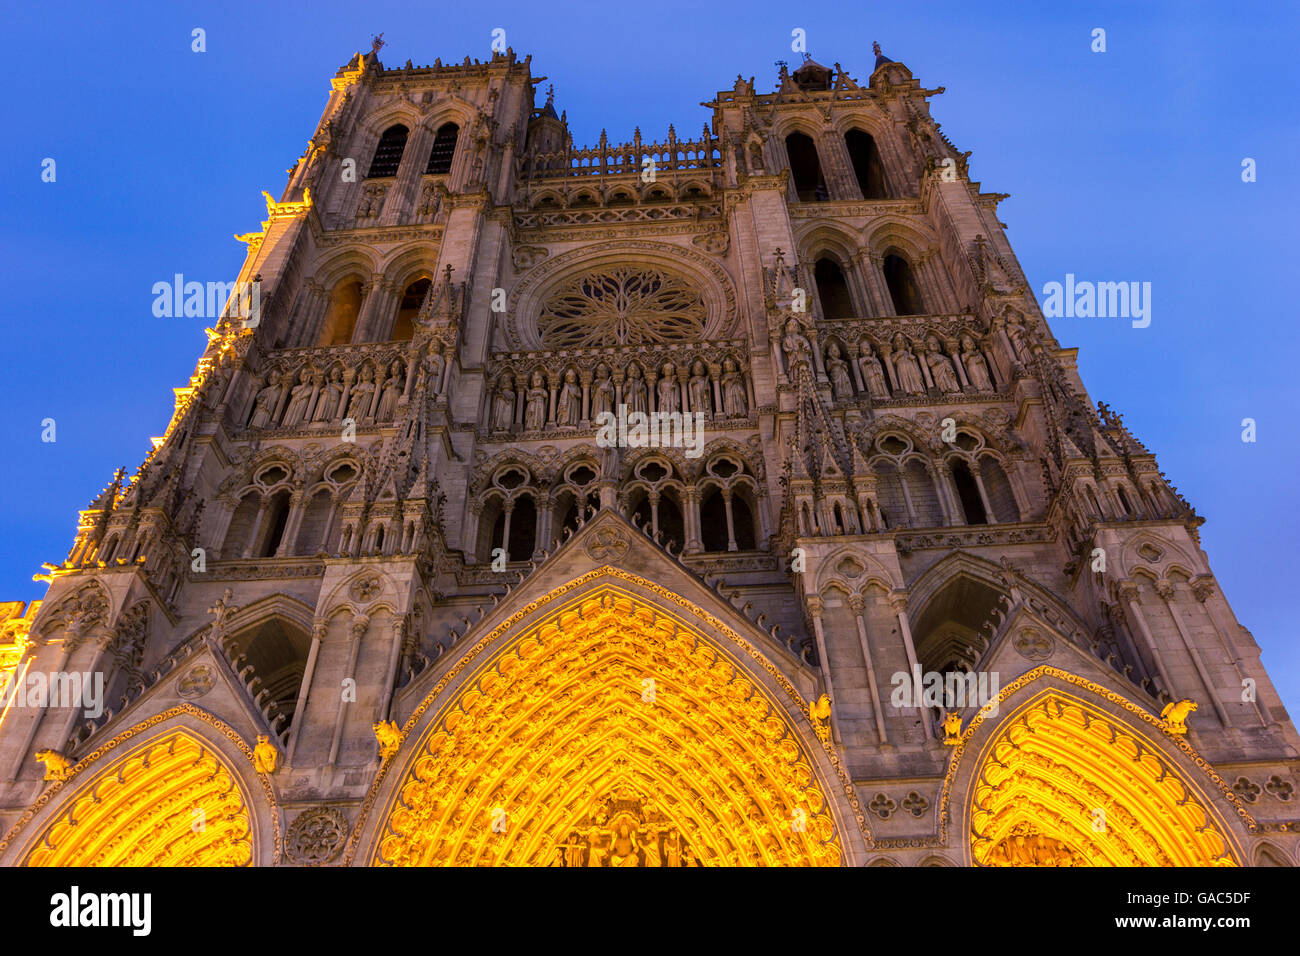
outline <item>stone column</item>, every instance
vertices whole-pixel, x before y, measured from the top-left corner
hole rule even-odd
[[[362,614],[354,616],[351,626],[351,633],[348,662],[345,671],[346,677],[354,679],[361,640],[369,625],[369,616]],[[347,702],[340,699],[334,727],[327,765],[332,768],[337,760],[346,713]]]
[[[1152,658],[1165,691],[1172,696],[1176,696],[1176,690],[1172,681],[1164,666],[1163,660],[1143,615],[1138,598],[1138,586],[1133,580],[1119,582],[1118,591],[1121,605],[1128,611],[1134,628],[1141,636]]]
[[[838,706],[831,676],[830,664],[823,632],[822,613],[824,606],[820,595],[811,595],[806,598],[806,605],[813,622],[820,667],[825,687],[832,704],[830,721],[835,744],[842,744],[838,718]]]
[[[854,595],[849,598],[849,604],[855,615],[855,622],[867,672],[867,680],[878,737],[878,742],[881,747],[890,747],[877,687],[865,620],[865,611],[866,603],[862,595]]]
[[[1215,687],[1198,650],[1187,631],[1180,614],[1174,605],[1175,589],[1173,583],[1166,579],[1162,579],[1156,583],[1156,592],[1163,602],[1174,623],[1199,675],[1222,726],[1226,729],[1229,725],[1228,715],[1219,698]]]
[[[286,759],[286,765],[291,765],[305,720],[305,708],[321,644],[327,630],[327,622],[319,619],[314,622],[312,641],[294,712],[290,739]]]
[[[907,595],[896,591],[890,598],[891,609],[896,613],[910,669],[914,678],[922,672],[916,655],[906,608],[907,602]],[[923,703],[919,706],[927,739],[934,739],[934,732],[931,717],[928,708]],[[920,695],[920,687],[914,687],[914,693]]]

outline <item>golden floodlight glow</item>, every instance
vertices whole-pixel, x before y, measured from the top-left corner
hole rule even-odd
[[[66,806],[25,859],[28,866],[238,866],[251,864],[253,849],[251,823],[245,797],[230,767],[209,747],[183,731],[143,745],[94,777]]]
[[[1228,845],[1197,795],[1168,761],[1132,727],[1068,697],[1050,692],[1010,720],[988,749],[974,789],[971,823],[975,863],[990,866],[1236,866]]]
[[[606,587],[576,599],[540,623],[526,627],[430,726],[390,806],[374,861],[378,865],[565,865],[588,866],[732,865],[838,865],[842,854],[832,819],[797,731],[776,702],[697,630],[616,588]]]

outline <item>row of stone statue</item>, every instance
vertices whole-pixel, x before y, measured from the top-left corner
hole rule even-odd
[[[264,386],[257,392],[248,423],[251,428],[293,428],[315,423],[338,423],[348,418],[357,424],[393,421],[407,385],[407,370],[403,361],[395,360],[386,368],[365,363],[358,372],[338,366],[328,372],[306,365],[298,372],[296,385],[292,373],[269,372]]]
[[[518,384],[512,372],[502,374],[494,391],[490,423],[493,431],[507,431],[516,425],[529,432],[550,427],[575,427],[586,422],[596,422],[603,413],[617,415],[619,406],[626,405],[628,413],[700,413],[710,417],[742,418],[748,416],[749,404],[746,378],[734,359],[726,358],[720,367],[706,368],[704,361],[695,360],[688,375],[669,362],[660,370],[644,372],[639,364],[633,361],[625,371],[599,363],[593,374],[570,368],[561,376],[544,376],[541,370],[533,371],[525,385],[523,373]]]
[[[851,366],[837,341],[833,339],[826,346],[824,366],[835,400],[849,400],[863,391],[873,399],[886,400],[896,396],[923,395],[931,388],[946,394],[966,391],[990,391],[994,389],[988,362],[972,335],[964,332],[960,338],[961,349],[958,355],[950,356],[944,352],[938,336],[931,334],[926,338],[924,351],[913,352],[911,345],[901,333],[895,335],[890,352],[881,351],[883,362],[867,338],[860,339],[856,361]],[[796,322],[791,319],[782,342],[789,371],[807,362],[812,349]]]

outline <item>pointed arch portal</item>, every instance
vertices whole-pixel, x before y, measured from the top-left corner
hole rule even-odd
[[[27,866],[238,866],[252,864],[253,834],[247,799],[233,771],[213,749],[185,731],[176,731],[141,746],[98,774],[65,807],[24,860]]]
[[[1236,866],[1230,846],[1203,799],[1151,741],[1126,724],[1062,693],[1047,692],[1007,721],[987,747],[974,784],[970,821],[974,863],[987,866]]]
[[[376,865],[557,865],[568,866],[839,865],[842,844],[810,755],[792,720],[772,696],[697,626],[616,585],[605,583],[572,598],[551,614],[516,620],[501,652],[460,688],[425,730],[393,796],[373,856]]]

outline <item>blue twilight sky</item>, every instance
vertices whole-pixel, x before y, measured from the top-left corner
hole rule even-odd
[[[1265,664],[1294,714],[1300,714],[1300,655],[1295,638],[1297,337],[1295,301],[1286,290],[1296,277],[1297,41],[1300,12],[1290,3],[970,3],[690,2],[567,4],[365,2],[43,3],[5,9],[8,147],[0,153],[3,271],[0,430],[10,463],[0,493],[0,600],[40,598],[45,587],[30,580],[42,562],[64,559],[82,509],[122,464],[133,471],[170,418],[173,388],[185,383],[205,342],[202,319],[154,319],[151,286],[179,272],[202,281],[234,279],[245,249],[231,234],[256,230],[266,211],[259,190],[278,192],[318,121],[334,71],[383,30],[387,65],[488,56],[494,27],[552,83],[578,144],[592,144],[605,126],[613,139],[661,137],[671,121],[682,136],[695,135],[710,115],[699,105],[742,73],[770,91],[795,27],[805,29],[810,53],[867,81],[874,39],[929,87],[946,86],[932,110],[986,190],[1011,193],[999,212],[1034,289],[1073,272],[1079,279],[1151,281],[1154,318],[1147,329],[1120,319],[1057,319],[1053,327],[1062,345],[1079,347],[1082,376],[1093,397],[1115,407],[1206,521],[1202,540],[1235,611],[1263,647]],[[1091,53],[1091,30],[1107,30],[1107,52]],[[57,161],[57,183],[40,182],[43,158]],[[1258,182],[1240,180],[1244,157],[1258,161]],[[207,52],[190,52],[194,27],[206,29]],[[57,442],[40,441],[44,418],[56,419]],[[1246,416],[1259,423],[1256,443],[1241,441]]]

